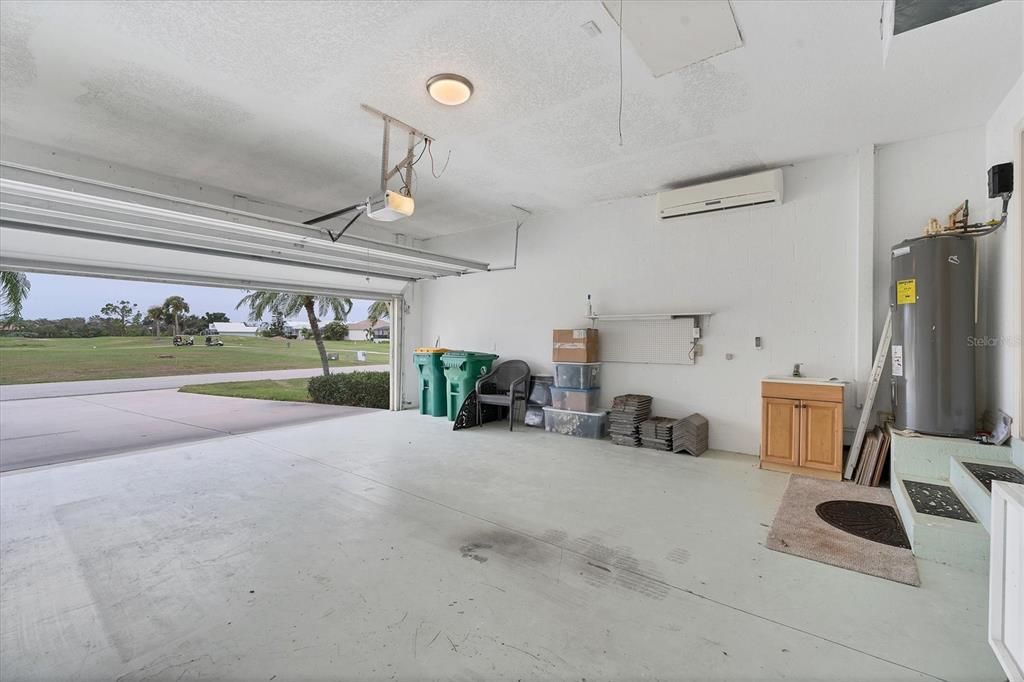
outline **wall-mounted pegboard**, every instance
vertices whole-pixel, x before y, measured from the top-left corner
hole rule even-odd
[[[613,362],[647,364],[670,364],[693,365],[696,360],[696,346],[701,340],[694,337],[694,329],[700,326],[700,320],[712,313],[696,313],[678,314],[588,315],[594,327],[600,329],[601,362]]]

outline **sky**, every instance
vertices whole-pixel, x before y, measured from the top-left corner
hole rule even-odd
[[[22,314],[23,319],[83,317],[99,314],[100,309],[107,303],[127,300],[137,304],[143,313],[150,306],[160,304],[170,295],[181,295],[189,305],[192,314],[202,315],[207,312],[223,312],[234,322],[244,322],[247,318],[247,311],[234,309],[238,302],[246,292],[242,290],[97,278],[27,273],[31,286]],[[365,320],[367,310],[372,301],[353,300],[353,309],[347,318],[351,323]]]

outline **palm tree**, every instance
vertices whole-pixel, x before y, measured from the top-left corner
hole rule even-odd
[[[149,306],[147,310],[147,316],[153,323],[155,337],[159,338],[160,330],[160,324],[162,320],[166,315],[166,312],[163,306],[159,305]]]
[[[389,302],[385,300],[377,300],[369,307],[367,315],[369,323],[369,327],[366,332],[368,340],[373,340],[374,329],[379,320],[389,318]]]
[[[180,315],[185,314],[190,312],[190,308],[186,301],[181,296],[175,295],[166,299],[162,307],[166,314],[174,317],[174,331],[175,335],[180,335]]]
[[[30,290],[30,282],[24,273],[5,271],[0,271],[0,307],[8,312],[1,321],[8,323],[16,321],[20,319],[24,301],[27,297]]]
[[[344,322],[352,307],[352,301],[348,298],[325,296],[302,295],[258,290],[248,294],[241,299],[236,308],[248,307],[250,320],[255,321],[261,320],[267,312],[276,313],[288,319],[305,310],[310,324],[310,331],[315,341],[321,360],[324,376],[331,374],[317,315],[334,314],[334,319]]]

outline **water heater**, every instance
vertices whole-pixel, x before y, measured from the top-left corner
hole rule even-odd
[[[890,302],[893,316],[891,350],[892,399],[896,428],[941,436],[974,436],[976,431],[975,414],[975,240],[973,236],[951,234],[929,236],[906,240],[892,248]]]

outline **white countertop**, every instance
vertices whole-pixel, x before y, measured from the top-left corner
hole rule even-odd
[[[806,385],[822,385],[827,386],[844,385],[849,382],[838,380],[830,380],[825,378],[809,377],[777,376],[770,376],[762,379],[762,382],[803,384]]]

